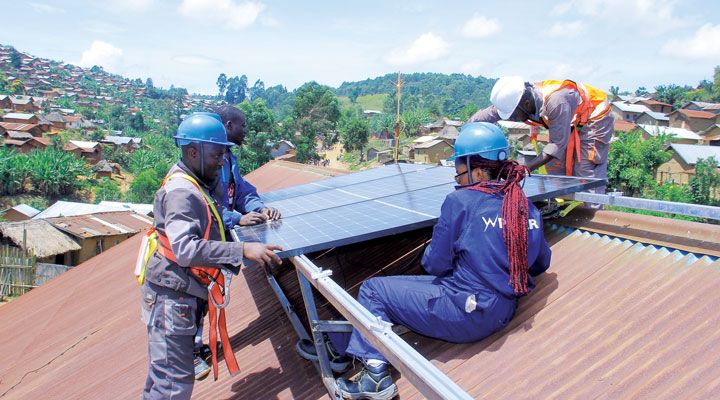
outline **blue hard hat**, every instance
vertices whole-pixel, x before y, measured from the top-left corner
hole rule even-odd
[[[460,131],[459,136],[455,142],[454,151],[454,156],[450,159],[451,161],[461,157],[473,155],[478,155],[485,159],[501,161],[507,159],[509,150],[508,142],[500,127],[494,124],[483,122],[475,122],[463,125]]]
[[[183,146],[192,143],[210,143],[233,147],[234,143],[228,142],[226,132],[219,115],[206,112],[198,112],[192,114],[181,122],[174,137],[178,146]]]

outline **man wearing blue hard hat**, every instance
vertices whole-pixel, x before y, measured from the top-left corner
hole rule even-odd
[[[431,243],[425,251],[421,264],[429,275],[377,277],[366,280],[359,290],[358,301],[374,315],[394,324],[400,324],[425,336],[456,343],[462,343],[478,341],[504,328],[514,316],[519,298],[529,293],[535,286],[532,278],[544,272],[550,265],[551,251],[543,235],[542,218],[536,207],[528,201],[519,184],[528,172],[526,168],[507,158],[509,149],[504,134],[496,125],[488,123],[469,123],[462,127],[455,145],[456,190],[447,196],[441,208],[441,214],[433,230]],[[351,355],[363,361],[363,369],[352,379],[338,378],[337,386],[343,398],[390,399],[398,393],[390,375],[386,359],[356,329],[350,334],[328,334],[327,347],[335,365],[340,366],[340,357]],[[310,341],[300,341],[297,346],[299,354],[309,360],[317,360],[315,348]]]
[[[208,294],[219,289],[225,307],[225,299],[230,277],[225,271],[239,269],[244,258],[263,264],[281,262],[273,250],[280,250],[279,246],[256,243],[225,242],[223,224],[218,212],[219,206],[210,194],[218,181],[218,174],[223,164],[228,142],[224,127],[217,116],[197,113],[189,116],[179,126],[175,138],[182,154],[180,161],[170,169],[155,197],[153,227],[158,243],[147,264],[142,291],[143,318],[148,332],[149,371],[143,394],[143,399],[190,399],[195,378],[193,363],[193,338],[196,332],[199,308],[197,302],[208,298]],[[223,332],[224,317],[221,313],[219,329],[222,340],[227,339],[227,331]],[[233,372],[228,359],[235,356],[224,346],[226,362]]]

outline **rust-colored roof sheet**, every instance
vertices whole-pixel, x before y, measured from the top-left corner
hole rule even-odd
[[[634,123],[618,119],[617,118],[614,122],[614,130],[624,132],[629,132],[637,128],[637,125]]]
[[[347,173],[347,171],[280,160],[272,160],[243,177],[256,187],[259,193],[267,192],[287,187],[304,184],[334,176],[342,175]]]
[[[0,122],[0,127],[1,127],[7,130],[18,131],[26,132],[31,130],[37,126],[37,124],[16,123],[12,122]]]
[[[710,119],[714,119],[718,116],[717,115],[711,112],[705,111],[701,111],[686,109],[679,109],[675,111],[678,112],[687,116],[687,117],[694,118]]]
[[[540,277],[536,291],[522,300],[515,318],[504,331],[474,344],[451,344],[410,333],[402,336],[475,398],[527,399],[544,398],[713,398],[720,390],[720,325],[719,307],[720,263],[713,258],[672,249],[693,247],[698,253],[711,252],[720,240],[720,226],[602,211],[591,215],[577,209],[565,219],[546,225],[546,236],[553,248],[553,262],[549,271]],[[103,398],[126,399],[139,398],[147,369],[145,331],[139,317],[139,291],[130,274],[139,242],[139,234],[24,296],[0,308],[0,394],[9,399],[44,398]],[[242,373],[232,379],[223,364],[218,382],[208,379],[196,383],[193,397],[204,399],[327,398],[314,367],[294,354],[295,336],[260,269],[246,267],[233,282],[228,327]],[[344,285],[360,279],[355,266],[393,265],[398,273],[408,261],[380,251],[380,244],[403,252],[428,238],[429,229],[353,246],[356,253],[323,258],[346,265],[347,274],[338,271],[332,276]],[[402,376],[397,380],[402,400],[423,398]],[[281,277],[281,285],[290,286],[296,279],[292,270]],[[653,246],[624,237],[641,238],[652,233]]]
[[[135,233],[148,228],[152,225],[152,221],[149,217],[130,211],[117,211],[115,212],[104,212],[91,214],[63,217],[48,218],[47,221],[57,228],[78,237],[83,238],[118,235],[131,233]]]

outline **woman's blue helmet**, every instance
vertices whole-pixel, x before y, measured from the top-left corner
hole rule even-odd
[[[192,143],[210,143],[228,146],[235,145],[228,141],[226,131],[219,115],[206,112],[198,112],[192,114],[181,122],[174,137],[178,146],[183,146]]]
[[[478,155],[486,159],[500,161],[507,159],[509,150],[508,142],[500,127],[494,124],[485,122],[476,122],[462,125],[459,136],[455,142],[454,151],[454,156],[449,160],[455,160],[459,157]]]

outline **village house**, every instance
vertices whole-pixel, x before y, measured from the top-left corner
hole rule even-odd
[[[686,129],[674,127],[666,127],[651,125],[638,125],[642,130],[642,134],[643,138],[647,139],[651,137],[655,137],[661,135],[667,135],[670,142],[684,144],[697,144],[702,141],[702,137],[697,134],[696,133]]]
[[[140,146],[143,138],[138,138],[123,136],[108,135],[99,142],[109,145],[115,149],[120,148],[131,152],[137,150]]]
[[[648,112],[644,112],[637,118],[636,123],[639,124],[651,125],[662,126],[669,126],[669,118],[665,113],[659,112],[650,111]]]
[[[416,163],[435,164],[439,164],[441,160],[445,160],[452,156],[453,154],[454,147],[445,140],[441,139],[434,139],[414,146],[414,159]]]
[[[637,128],[637,124],[627,121],[619,119],[615,119],[614,122],[614,129],[615,131],[624,132],[629,132]]]
[[[0,95],[0,109],[9,110],[11,109],[11,104],[10,97],[7,95]]]
[[[67,145],[63,147],[63,149],[74,154],[79,158],[81,157],[91,164],[95,164],[103,159],[103,146],[98,142],[84,141],[70,140]]]
[[[68,265],[76,265],[71,261],[77,258],[81,246],[73,240],[67,235],[46,221],[41,219],[34,220],[15,222],[0,222],[0,244],[16,247],[35,255],[37,262]]]
[[[710,145],[715,146],[720,146],[720,124],[715,124],[700,134],[703,138],[703,142]]]
[[[33,102],[33,98],[29,96],[22,96],[18,95],[16,96],[10,96],[11,106],[12,110],[16,112],[25,113],[34,113],[39,111],[39,107]]]
[[[673,143],[669,146],[672,156],[670,160],[659,167],[657,171],[656,178],[658,183],[670,182],[685,185],[689,184],[691,176],[695,175],[695,166],[700,159],[706,159],[710,157],[714,157],[720,168],[720,147],[713,146],[682,144]]]
[[[621,101],[611,102],[611,111],[614,115],[616,120],[622,120],[630,122],[636,123],[641,114],[648,112],[653,112],[647,106],[640,104],[631,104]]]
[[[15,222],[29,220],[34,216],[38,214],[40,211],[28,205],[24,204],[20,204],[7,209],[0,212],[0,217],[6,221],[11,222]]]
[[[38,124],[39,121],[39,117],[33,114],[28,113],[24,113],[12,112],[13,113],[8,113],[1,117],[3,122],[26,124]]]
[[[92,169],[92,171],[98,179],[104,177],[111,178],[113,174],[117,175],[121,175],[121,168],[120,164],[108,162],[107,160],[100,160]]]
[[[152,221],[149,217],[130,211],[115,211],[65,217],[48,218],[46,221],[72,237],[80,247],[79,251],[73,254],[72,265],[77,265],[114,246],[143,230],[149,229],[152,225]]]
[[[652,99],[645,99],[638,101],[638,103],[647,107],[654,112],[666,114],[672,112],[673,106],[670,104]]]
[[[35,124],[31,124],[10,122],[0,122],[0,128],[1,128],[7,131],[14,131],[27,132],[31,134],[35,137],[39,137],[43,135],[43,131],[39,125]]]
[[[294,154],[295,150],[293,143],[287,140],[281,140],[273,145],[272,144],[271,151],[271,157],[274,158],[284,156],[290,153]]]
[[[690,101],[682,106],[681,109],[685,109],[699,111],[704,111],[711,112],[715,114],[720,114],[720,103],[713,103],[694,101]]]
[[[424,125],[419,128],[419,133],[422,135],[430,135],[437,134],[443,130],[447,126],[452,126],[456,128],[460,128],[463,124],[463,121],[456,121],[445,118],[442,118],[434,122]]]
[[[688,109],[679,109],[669,114],[669,126],[687,129],[697,133],[704,131],[717,123],[720,116],[707,111],[699,111]]]

